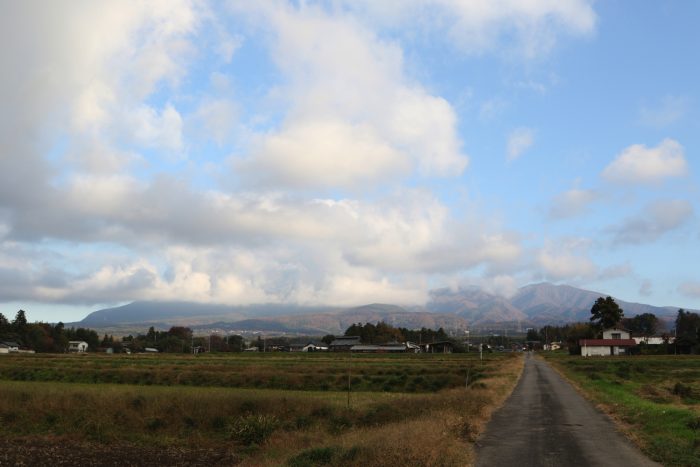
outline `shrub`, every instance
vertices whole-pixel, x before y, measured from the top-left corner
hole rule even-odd
[[[343,431],[348,429],[352,427],[352,421],[347,417],[341,415],[339,416],[335,416],[330,419],[330,432],[337,435]]]
[[[218,431],[223,431],[227,426],[226,419],[222,416],[216,416],[212,418],[211,422],[211,426],[213,430]]]
[[[693,430],[700,430],[700,417],[697,417],[697,418],[689,420],[686,424],[687,427]]]
[[[692,395],[692,389],[691,387],[680,382],[677,382],[674,386],[672,390],[673,394],[683,398],[691,397]]]
[[[333,460],[339,448],[335,447],[324,447],[320,448],[315,448],[306,450],[289,460],[287,465],[291,467],[300,467],[315,466],[330,465]]]
[[[165,426],[165,423],[163,419],[159,418],[153,418],[148,420],[146,424],[147,429],[151,431],[155,431]]]
[[[248,415],[237,419],[229,425],[229,434],[233,439],[242,444],[248,446],[255,444],[262,444],[279,426],[279,421],[275,416],[269,415]]]
[[[356,459],[359,450],[356,446],[346,450],[342,448],[334,446],[326,447],[308,449],[293,457],[287,462],[287,466],[292,467],[317,467],[331,465],[342,465],[347,463]]]
[[[309,416],[303,415],[301,415],[296,417],[294,425],[295,429],[304,429],[309,427],[312,426],[313,422],[313,418]]]

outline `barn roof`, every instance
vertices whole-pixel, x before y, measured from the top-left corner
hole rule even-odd
[[[582,339],[579,341],[579,345],[584,346],[616,346],[620,347],[629,346],[635,346],[636,344],[635,339]]]
[[[360,336],[338,336],[331,342],[330,347],[343,346],[351,346],[355,345],[360,344],[361,340]]]

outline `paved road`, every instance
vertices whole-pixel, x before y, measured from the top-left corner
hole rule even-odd
[[[609,418],[596,409],[582,397],[545,362],[528,354],[526,358],[524,372],[513,393],[502,408],[497,411],[477,444],[477,467],[578,466],[660,466],[647,458],[616,430]]]

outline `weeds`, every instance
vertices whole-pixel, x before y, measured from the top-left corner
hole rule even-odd
[[[267,415],[249,415],[239,418],[229,425],[228,430],[229,436],[236,441],[246,446],[259,445],[269,438],[280,425],[279,421],[275,416]]]
[[[324,447],[308,449],[293,457],[287,463],[287,467],[318,467],[327,466],[344,465],[355,460],[359,457],[360,451],[356,446],[349,449],[345,449],[337,446],[330,446]]]

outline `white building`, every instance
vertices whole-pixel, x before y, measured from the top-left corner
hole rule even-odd
[[[70,352],[81,353],[87,352],[88,347],[88,343],[84,341],[69,341],[68,351]]]
[[[4,342],[0,342],[2,348],[6,350],[7,351],[2,351],[2,353],[11,353],[18,352],[19,350],[19,346],[20,345],[15,342],[11,341],[2,341]]]
[[[657,345],[661,345],[665,343],[664,340],[665,338],[660,336],[646,336],[642,337],[633,337],[633,338],[637,344]],[[670,344],[674,343],[675,338],[671,336],[666,338],[668,342]]]
[[[635,340],[630,338],[630,333],[623,329],[613,328],[603,331],[603,339],[581,339],[579,342],[582,356],[599,356],[624,355],[628,353],[629,348],[636,346]]]

